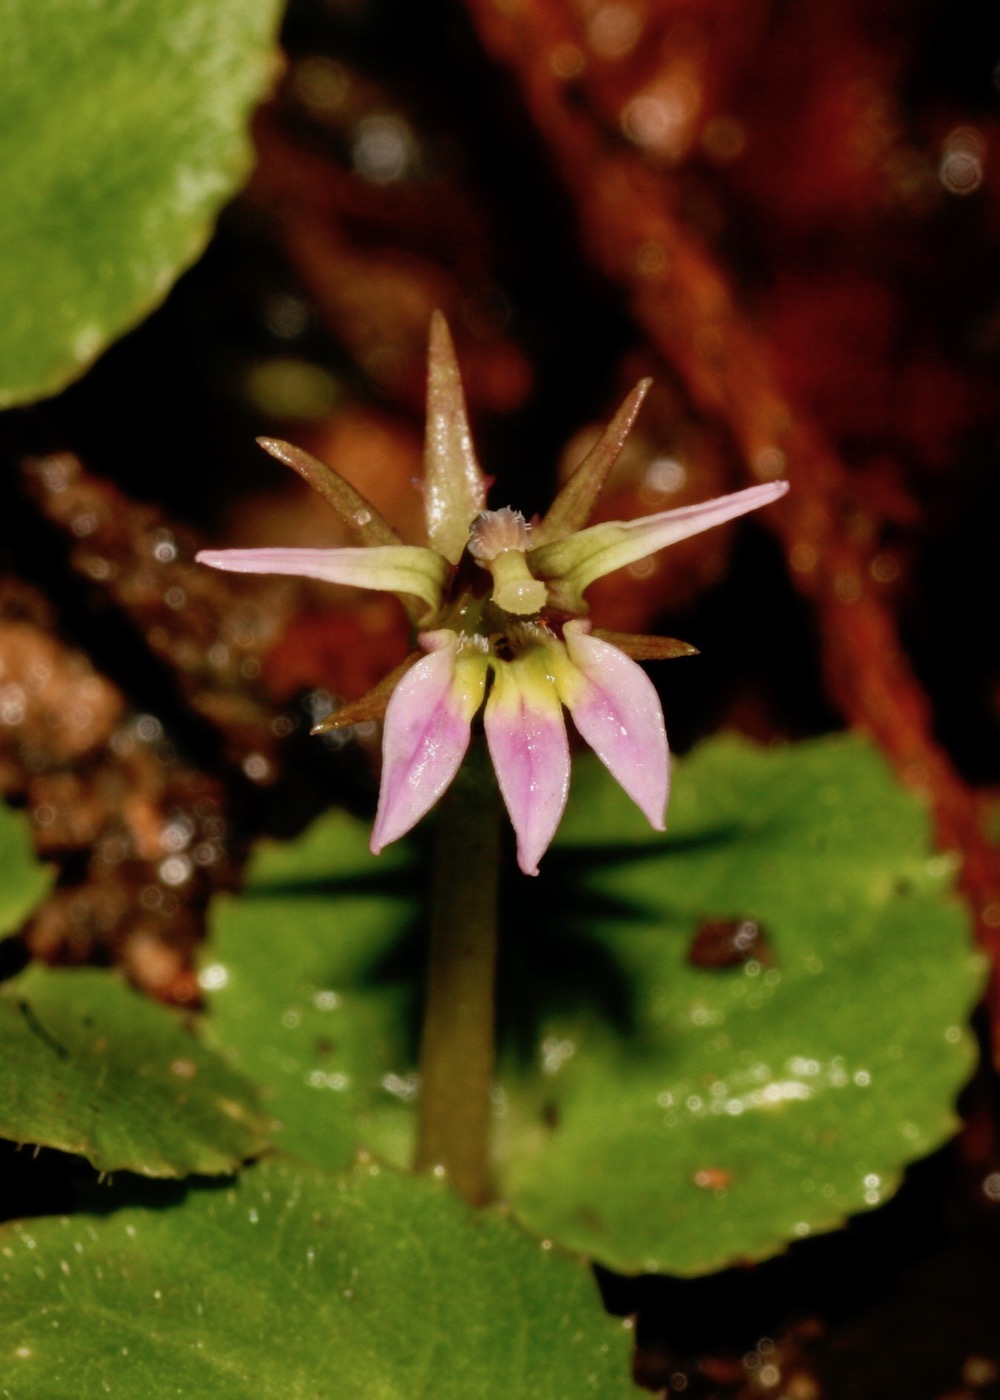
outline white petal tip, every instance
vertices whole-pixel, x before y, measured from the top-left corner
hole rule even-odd
[[[253,556],[258,553],[263,555],[266,551],[216,550],[199,550],[194,557],[194,562],[224,571],[248,573],[269,571],[266,566],[258,566]]]

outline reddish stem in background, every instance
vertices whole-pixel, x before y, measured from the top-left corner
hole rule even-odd
[[[816,605],[828,691],[848,722],[870,733],[890,758],[905,783],[926,793],[932,806],[937,843],[962,853],[961,886],[970,904],[980,941],[993,960],[990,992],[996,1060],[1000,1062],[1000,857],[983,832],[981,805],[933,737],[931,706],[905,655],[894,615],[877,591],[871,572],[873,550],[849,534],[844,517],[855,493],[847,469],[820,431],[786,398],[771,367],[767,344],[742,313],[725,272],[676,212],[676,186],[668,169],[651,165],[600,118],[610,66],[598,61],[582,69],[571,100],[556,56],[577,53],[586,61],[589,49],[567,0],[520,0],[517,6],[499,6],[492,0],[466,0],[485,47],[516,74],[531,114],[575,200],[583,239],[601,273],[621,284],[650,343],[679,375],[696,407],[724,423],[754,478],[787,475],[794,487],[781,509],[766,515],[784,545],[794,585]]]

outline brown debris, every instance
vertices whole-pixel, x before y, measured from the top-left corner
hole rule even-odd
[[[42,774],[91,757],[107,741],[124,708],[123,698],[113,685],[94,671],[83,653],[65,648],[54,635],[26,617],[11,617],[3,608],[25,593],[8,585],[0,594],[0,787],[18,787],[22,774]],[[73,821],[85,820],[81,814],[74,814]]]
[[[234,581],[194,563],[195,540],[152,506],[133,502],[114,486],[91,475],[73,454],[64,453],[25,463],[25,482],[45,516],[71,540],[70,565],[89,586],[132,621],[146,646],[170,668],[191,707],[221,734],[230,760],[240,765],[248,752],[259,753],[272,764],[275,750],[271,704],[258,681],[266,655],[289,619],[294,591],[282,582],[266,578]]]
[[[190,1001],[196,993],[188,969],[208,899],[218,887],[232,887],[238,874],[221,785],[179,761],[155,715],[133,713],[113,681],[97,672],[83,653],[60,640],[51,608],[24,584],[0,581],[0,787],[5,797],[22,803],[32,824],[38,854],[62,869],[57,888],[30,922],[25,935],[31,953],[48,961],[78,963],[112,959],[123,963],[138,984],[169,1000]]]

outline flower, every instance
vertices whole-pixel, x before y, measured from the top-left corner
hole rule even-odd
[[[683,539],[773,502],[787,491],[787,482],[773,481],[706,502],[631,520],[586,526],[594,501],[619,453],[651,382],[641,380],[543,518],[530,524],[513,509],[486,509],[486,483],[472,447],[457,363],[444,319],[436,313],[431,326],[424,494],[428,547],[403,544],[371,504],[332,470],[290,444],[260,438],[261,446],[306,478],[332,505],[358,544],[347,548],[201,551],[199,562],[229,571],[299,575],[399,594],[417,628],[419,649],[363,699],[344,706],[316,727],[317,732],[384,715],[382,780],[370,847],[375,853],[410,830],[449,787],[469,746],[473,720],[480,711],[499,786],[516,834],[519,866],[534,875],[562,817],[569,789],[570,759],[563,709],[568,709],[578,731],[655,828],[663,830],[669,784],[669,755],[662,710],[655,688],[636,661],[693,653],[695,649],[672,639],[615,635],[590,626],[583,594],[593,581]]]

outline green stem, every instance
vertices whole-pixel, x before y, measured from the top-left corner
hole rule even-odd
[[[428,978],[420,1054],[421,1083],[415,1168],[422,1171],[442,1165],[455,1189],[470,1203],[483,1204],[491,1195],[489,1150],[492,1086],[495,1058],[494,1013],[500,825],[500,799],[482,740],[476,738],[455,781],[440,803],[437,820]]]

